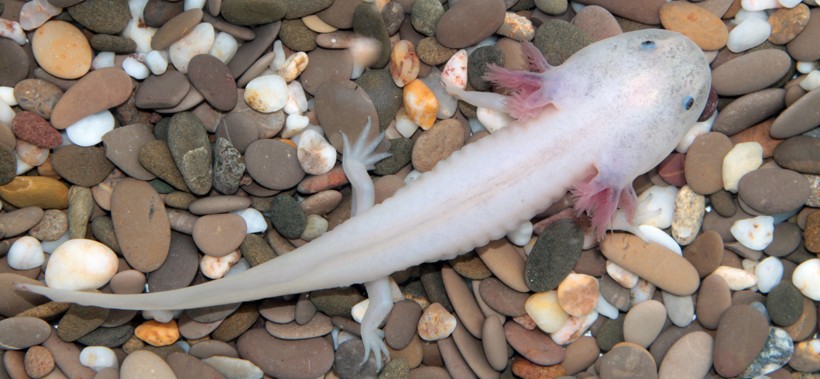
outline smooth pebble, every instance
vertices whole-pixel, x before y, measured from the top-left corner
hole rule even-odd
[[[783,276],[784,270],[782,262],[777,257],[771,256],[764,259],[757,264],[755,268],[755,274],[758,280],[757,282],[758,290],[762,293],[766,294],[780,282]]]
[[[815,301],[820,301],[820,259],[814,257],[813,259],[809,259],[797,266],[792,275],[792,282],[796,288],[800,290],[803,295]]]
[[[23,236],[16,240],[11,246],[8,252],[7,258],[8,266],[16,270],[28,270],[42,265],[45,259],[42,246],[38,239],[28,236]]]
[[[744,246],[750,249],[759,251],[764,249],[772,242],[774,234],[774,218],[771,216],[758,216],[758,217],[743,219],[735,221],[732,225],[730,229],[731,234]]]
[[[188,65],[191,59],[195,56],[201,54],[207,54],[210,50],[214,42],[215,36],[215,31],[212,24],[203,22],[194,27],[190,32],[180,39],[172,44],[169,49],[169,56],[170,60],[177,70],[183,73],[187,73]]]
[[[737,144],[731,148],[724,158],[722,172],[724,189],[731,192],[737,192],[739,181],[746,174],[760,167],[762,163],[763,153],[763,148],[758,142],[745,142]]]
[[[93,146],[101,142],[104,135],[115,128],[115,120],[110,111],[106,110],[101,112],[93,114],[82,119],[71,125],[66,129],[66,133],[70,141],[76,145],[84,147]]]
[[[116,353],[110,348],[103,346],[89,346],[82,349],[79,356],[80,363],[84,366],[88,367],[97,372],[101,371],[106,368],[118,368],[119,364]]]
[[[97,241],[85,239],[72,239],[61,244],[50,256],[45,275],[46,284],[52,288],[70,290],[83,290],[98,289],[108,282],[117,272],[118,260],[114,252],[108,247]]]
[[[246,85],[244,95],[244,100],[250,108],[259,112],[266,113],[272,113],[280,110],[287,104],[288,96],[287,83],[281,76],[275,75],[263,75],[252,80]]]

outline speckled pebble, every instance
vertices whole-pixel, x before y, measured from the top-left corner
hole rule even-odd
[[[554,289],[558,286],[575,266],[580,257],[583,241],[583,234],[579,226],[570,220],[566,219],[557,221],[541,233],[529,256],[526,264],[525,277],[529,288],[534,291],[546,291]]]
[[[187,112],[177,114],[172,117],[168,132],[168,147],[188,187],[195,194],[206,194],[211,188],[213,179],[212,164],[212,152],[205,128],[201,121],[194,114]]]
[[[68,342],[72,342],[80,338],[101,326],[105,321],[109,313],[108,309],[89,306],[83,306],[72,304],[68,311],[60,320],[57,326],[57,334],[61,340]]]
[[[439,303],[433,303],[425,309],[418,323],[418,332],[420,337],[426,341],[436,341],[444,339],[450,336],[456,327],[457,319]]]
[[[465,131],[460,121],[453,119],[438,121],[428,130],[420,136],[413,146],[412,160],[414,168],[423,172],[431,170],[439,161],[444,159],[463,146],[465,139]]]
[[[584,31],[568,22],[558,19],[554,19],[546,21],[536,29],[535,37],[532,42],[544,55],[550,65],[560,65],[573,54],[584,47],[592,43],[591,39]]]

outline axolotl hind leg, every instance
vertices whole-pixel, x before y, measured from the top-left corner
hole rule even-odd
[[[346,135],[343,134],[344,145],[343,154],[343,165],[344,171],[353,189],[352,216],[360,214],[371,208],[375,202],[374,186],[367,172],[369,169],[373,169],[375,163],[389,156],[389,153],[375,153],[376,149],[383,138],[383,133],[375,140],[368,144],[367,139],[371,126],[371,121],[369,120],[355,143],[351,144]],[[390,283],[389,279],[386,277],[365,283],[369,301],[361,326],[361,336],[364,347],[364,355],[361,365],[365,364],[372,350],[377,364],[377,372],[381,370],[382,364],[382,354],[389,359],[389,352],[383,340],[383,332],[379,327],[386,318],[393,306]]]
[[[571,192],[575,198],[575,210],[579,213],[585,213],[590,216],[593,229],[598,238],[602,238],[611,222],[613,216],[619,207],[625,211],[627,219],[630,223],[634,220],[637,198],[630,180],[621,180],[620,176],[604,170],[599,169],[597,174],[590,179],[574,185]]]

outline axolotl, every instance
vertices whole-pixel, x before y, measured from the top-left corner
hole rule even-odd
[[[462,148],[381,203],[373,206],[373,187],[366,170],[384,156],[374,152],[375,144],[360,137],[353,146],[345,139],[343,166],[353,186],[353,218],[302,247],[236,275],[183,289],[143,294],[107,294],[71,291],[19,284],[20,289],[44,295],[54,300],[110,308],[140,310],[180,310],[226,304],[364,283],[370,300],[360,329],[365,348],[365,360],[372,351],[380,364],[381,353],[388,354],[379,328],[392,307],[389,274],[423,263],[450,259],[505,236],[572,191],[576,199],[575,210],[589,213],[593,229],[602,234],[619,205],[628,215],[636,207],[632,180],[654,167],[671,152],[704,110],[711,79],[708,63],[702,51],[684,35],[664,30],[650,29],[620,34],[582,48],[559,66],[551,67],[537,49],[530,45],[524,49],[533,71],[512,71],[497,67],[490,68],[487,78],[512,91],[510,95],[462,91],[450,84],[447,90],[464,101],[507,112],[518,121]]]

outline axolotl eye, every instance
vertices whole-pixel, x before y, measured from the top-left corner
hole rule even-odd
[[[641,41],[640,48],[643,50],[649,51],[653,50],[656,46],[655,42],[651,40],[646,40],[642,42]]]
[[[684,98],[683,103],[685,110],[690,110],[694,104],[694,99],[692,96],[688,96]]]

